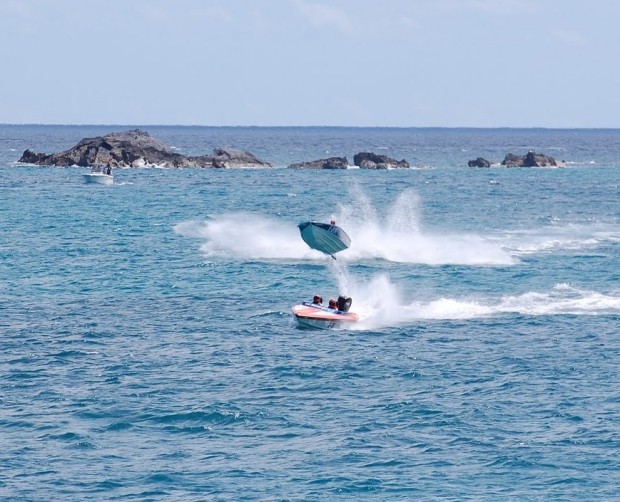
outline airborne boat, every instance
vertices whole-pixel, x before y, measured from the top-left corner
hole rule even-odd
[[[311,221],[298,224],[302,238],[310,248],[318,250],[335,258],[334,254],[348,248],[351,242],[350,238],[343,229],[335,225],[334,220],[330,224]]]

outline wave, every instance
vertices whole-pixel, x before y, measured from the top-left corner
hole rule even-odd
[[[609,243],[620,243],[620,228],[616,225],[607,224],[595,222],[591,224],[582,224],[570,223],[562,225],[551,225],[543,227],[523,230],[509,231],[490,237],[490,239],[501,243],[502,247],[516,257],[525,255],[549,253],[565,251],[591,251]]]

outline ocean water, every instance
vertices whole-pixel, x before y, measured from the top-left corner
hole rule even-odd
[[[69,148],[81,139],[129,128],[124,126],[20,126],[0,125],[0,330],[2,341],[0,356],[0,498],[4,500],[538,500],[620,500],[620,130],[140,127],[183,154],[201,154],[221,145],[245,148],[275,165],[273,169],[118,169],[114,186],[86,185],[81,177],[88,169],[26,166],[15,164],[25,148],[50,153]],[[319,292],[324,298],[348,293],[361,320],[353,329],[332,331],[301,330],[295,324],[289,308]],[[344,154],[350,160],[361,150],[407,159],[414,169],[384,171],[309,171],[285,169],[289,163]],[[300,221],[336,219],[352,238],[352,246],[333,260],[305,247],[296,226]],[[524,154],[531,149],[567,162],[567,168],[479,169],[465,167],[468,160],[481,156],[499,163],[507,152]]]

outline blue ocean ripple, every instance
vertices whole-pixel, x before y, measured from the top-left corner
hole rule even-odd
[[[204,153],[204,145],[237,144],[285,166],[290,162],[371,149],[430,165],[429,169],[373,171],[118,169],[113,187],[87,187],[82,180],[83,168],[43,168],[11,164],[24,148],[60,152],[82,139],[115,129],[111,126],[0,126],[0,184],[3,230],[0,242],[0,328],[4,348],[0,356],[1,496],[8,500],[390,500],[619,500],[618,482],[620,347],[618,332],[620,137],[616,131],[155,127],[150,132],[184,152]],[[348,288],[356,307],[374,322],[362,330],[324,331],[297,329],[289,307],[317,292],[333,296]],[[311,256],[298,239],[297,222],[334,217],[351,232],[354,245],[342,259],[342,274],[330,258]],[[572,163],[565,169],[468,169],[463,162],[477,154],[496,159],[513,149],[559,151]]]

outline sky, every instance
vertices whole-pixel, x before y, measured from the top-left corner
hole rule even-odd
[[[477,127],[620,128],[620,0],[0,0],[0,123],[154,125],[271,126]]]

